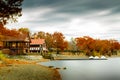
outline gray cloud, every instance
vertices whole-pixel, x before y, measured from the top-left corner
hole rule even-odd
[[[62,13],[72,15],[83,15],[87,14],[85,15],[91,15],[88,13],[100,12],[98,11],[105,10],[109,10],[109,9],[111,10],[111,14],[109,15],[114,14],[116,14],[120,12],[120,8],[119,3],[120,5],[120,0],[31,0],[27,1],[29,0],[24,0],[23,4],[23,8],[29,8],[44,7],[56,9],[54,11],[47,13],[44,15],[43,16],[43,17],[47,15],[47,17],[50,16],[57,15],[55,14]]]
[[[120,5],[120,0],[31,0],[27,1],[29,0],[24,0],[23,5],[24,8],[39,7],[50,7],[58,9],[56,10],[57,12],[66,13],[78,13],[94,10],[102,10],[114,8],[118,8],[115,10],[112,11],[115,12],[113,11],[118,12],[120,11],[119,9],[120,9],[119,3]]]
[[[116,35],[120,34],[119,29],[120,31],[119,25],[120,17],[119,19],[120,13],[120,0],[24,0],[23,5],[23,15],[25,20],[21,23],[23,28],[24,25],[30,27],[30,29],[34,31],[35,32],[36,30],[53,31],[62,31],[65,35],[70,37],[72,36],[74,37],[88,35],[89,35],[90,33],[91,37],[95,37],[108,38],[106,37],[112,38],[113,36],[113,39]],[[87,29],[83,29],[84,26]],[[32,29],[33,27],[34,25],[34,29]],[[17,26],[16,24],[15,26]],[[96,28],[96,32],[95,30]],[[117,37],[116,39],[118,39]],[[20,27],[20,24],[19,25]],[[89,28],[90,27],[92,28]]]
[[[31,0],[27,1],[29,0],[24,0],[23,6],[23,10],[25,7],[25,9],[27,8],[32,9],[30,8],[36,9],[37,7],[44,8],[44,7],[47,8],[52,8],[53,10],[53,11],[43,14],[42,14],[42,18],[45,18],[46,20],[40,22],[47,22],[51,21],[51,22],[55,21],[55,22],[59,21],[57,22],[64,21],[68,21],[71,17],[80,16],[88,16],[90,19],[90,17],[92,18],[96,18],[101,20],[101,18],[104,22],[105,19],[106,21],[105,16],[107,19],[109,19],[108,17],[112,18],[111,17],[111,15],[119,14],[120,12],[120,8],[119,3],[120,5],[120,0]],[[105,10],[110,10],[110,13],[108,14],[92,16],[91,15],[95,13],[99,13],[100,11],[104,11],[102,10],[107,11]],[[58,14],[66,14],[62,16],[61,16]],[[41,18],[41,17],[37,16],[40,18]],[[105,18],[103,18],[100,17],[104,17]],[[114,21],[114,19],[113,17],[114,22],[116,19]],[[107,20],[107,21],[108,22],[109,20]]]
[[[60,4],[58,3],[62,1],[60,0],[31,0],[27,1],[29,0],[24,0],[23,5],[24,8],[39,7],[39,6],[43,7],[41,6],[46,7],[47,6],[48,7],[52,6],[56,4]]]

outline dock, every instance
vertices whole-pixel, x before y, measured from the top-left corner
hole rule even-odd
[[[59,55],[54,55],[53,57],[52,55],[52,60],[107,60],[107,58],[92,58],[92,59],[88,57],[75,56],[71,56]]]

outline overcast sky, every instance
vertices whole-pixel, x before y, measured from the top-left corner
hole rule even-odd
[[[19,18],[18,23],[11,24],[11,23],[6,26],[9,28],[16,28],[25,27],[29,28],[31,32],[36,32],[41,31],[48,32],[52,33],[56,31],[61,32],[62,32],[67,39],[70,39],[71,37],[76,38],[74,37],[89,36],[94,38],[107,39],[115,39],[120,41],[120,0],[24,0],[22,7],[23,7],[23,12],[22,10],[23,16]]]

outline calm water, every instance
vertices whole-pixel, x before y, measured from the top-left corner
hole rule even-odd
[[[52,66],[62,68],[59,71],[62,77],[62,80],[120,80],[120,58],[110,58],[107,60],[63,60],[57,61],[43,62],[42,65],[48,66]],[[62,69],[65,67],[66,67],[66,69]]]

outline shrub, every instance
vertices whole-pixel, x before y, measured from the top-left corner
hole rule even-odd
[[[5,55],[1,52],[3,51],[0,51],[0,60],[1,60],[5,59]]]
[[[48,59],[52,58],[51,57],[50,54],[47,54],[43,56],[43,58]]]
[[[93,56],[99,56],[100,58],[100,52],[94,51],[93,52]]]

